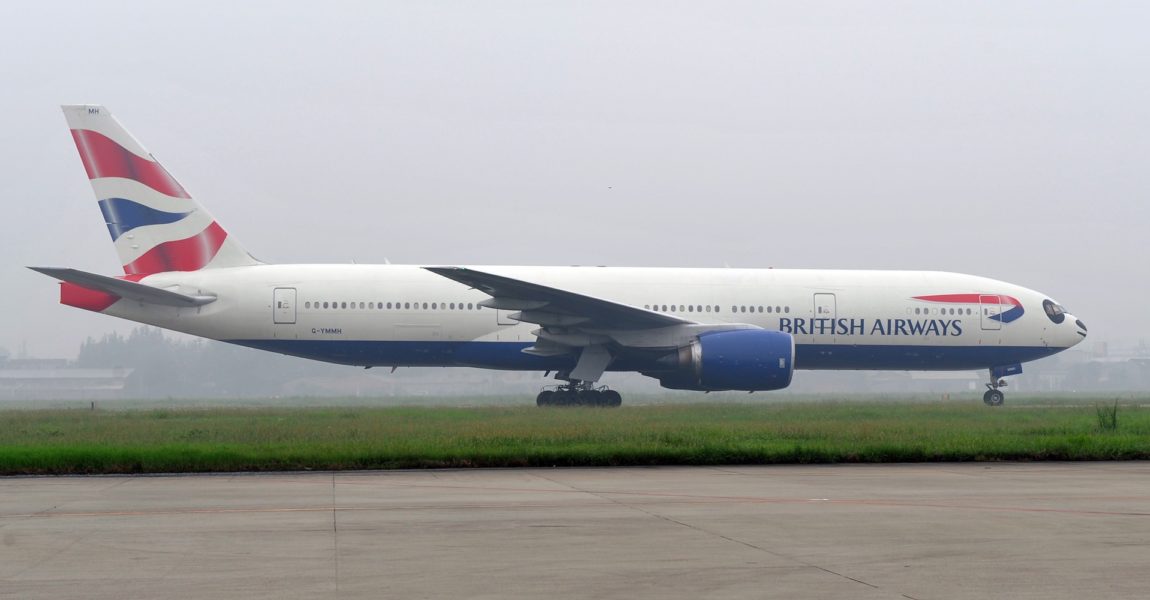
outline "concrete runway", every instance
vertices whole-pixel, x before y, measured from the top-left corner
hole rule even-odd
[[[0,479],[0,598],[872,598],[1145,598],[1150,596],[1150,463],[1032,463],[672,468],[552,469],[184,476]]]

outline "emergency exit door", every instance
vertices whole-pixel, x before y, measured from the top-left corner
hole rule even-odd
[[[275,288],[273,295],[273,319],[275,324],[292,324],[296,323],[296,288]]]

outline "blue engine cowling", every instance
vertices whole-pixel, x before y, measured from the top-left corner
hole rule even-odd
[[[758,391],[785,389],[791,382],[794,364],[794,339],[790,334],[777,331],[751,329],[710,333],[701,335],[689,345],[680,349],[677,358],[679,371],[659,376],[662,387],[702,391],[723,391],[727,390]]]

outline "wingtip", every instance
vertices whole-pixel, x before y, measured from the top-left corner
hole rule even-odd
[[[47,267],[26,266],[26,268],[47,276],[57,279],[63,279],[63,276],[74,270],[69,268]]]

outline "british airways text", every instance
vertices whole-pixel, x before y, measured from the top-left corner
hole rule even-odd
[[[834,335],[838,336],[861,335],[902,336],[959,336],[963,333],[961,320],[924,319],[877,319],[870,322],[866,319],[830,318],[779,318],[779,331],[800,335]]]

